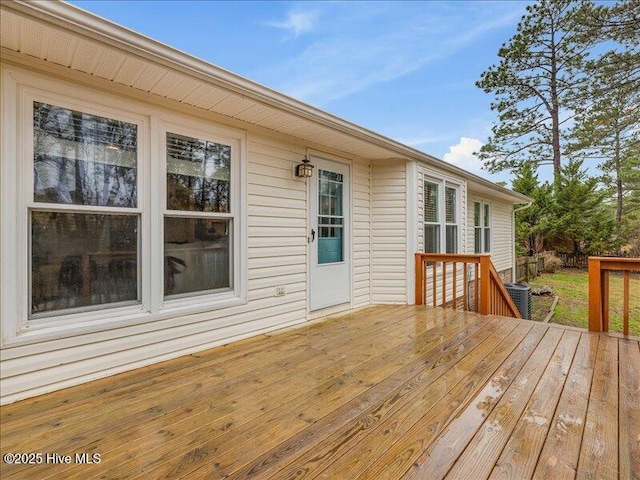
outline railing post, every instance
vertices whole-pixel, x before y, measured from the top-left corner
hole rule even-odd
[[[490,314],[491,295],[490,284],[490,272],[491,260],[489,255],[482,255],[480,258],[480,293],[479,314],[488,315]]]
[[[417,253],[415,255],[415,305],[425,305],[425,297],[426,293],[425,288],[425,281],[424,268],[421,254]]]
[[[588,258],[588,273],[589,305],[589,331],[596,332],[603,332],[603,318],[602,314],[603,310],[602,273],[601,275],[600,260],[597,258]]]

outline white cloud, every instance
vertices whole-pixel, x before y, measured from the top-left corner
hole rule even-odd
[[[449,147],[449,152],[444,155],[444,161],[452,164],[476,174],[486,176],[487,172],[482,169],[482,161],[474,155],[474,152],[478,152],[483,145],[483,144],[478,138],[461,137],[459,143]]]
[[[317,13],[310,11],[292,10],[287,13],[287,17],[284,21],[276,22],[267,22],[267,25],[287,31],[296,37],[313,29],[317,18]]]
[[[400,9],[388,4],[357,4],[347,3],[322,4],[322,22],[319,14],[291,11],[286,21],[270,24],[298,35],[313,28],[317,33],[316,39],[297,55],[285,63],[275,65],[266,71],[263,78],[273,78],[268,83],[296,98],[321,106],[333,101],[366,89],[378,83],[390,81],[411,73],[438,59],[451,55],[490,31],[513,23],[521,13],[522,6],[504,11],[501,4],[472,14],[447,7],[442,11],[417,6],[412,9]],[[465,4],[464,8],[475,8],[474,4]]]

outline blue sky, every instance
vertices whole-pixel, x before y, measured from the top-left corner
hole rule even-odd
[[[503,1],[401,2],[310,2],[118,1],[72,1],[87,10],[238,74],[493,180],[507,180],[507,173],[491,175],[480,169],[480,163],[471,153],[478,150],[489,134],[494,115],[489,107],[492,98],[474,85],[482,72],[497,60],[497,51],[515,32],[517,22],[524,13],[527,3]]]

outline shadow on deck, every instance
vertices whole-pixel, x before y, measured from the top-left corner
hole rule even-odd
[[[1,453],[42,452],[42,465],[1,464],[1,478],[238,478],[416,479],[553,478],[640,478],[640,341],[525,321],[418,306],[375,306],[317,323],[232,344],[1,407]],[[99,464],[79,464],[74,454],[99,454]],[[54,463],[47,454],[70,455],[71,464]]]

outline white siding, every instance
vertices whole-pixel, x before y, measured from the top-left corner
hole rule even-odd
[[[371,226],[372,230],[372,273],[371,287],[373,303],[406,303],[407,249],[406,231],[407,227],[406,208],[406,162],[402,160],[373,163],[371,186],[372,202],[371,206],[372,216]]]
[[[352,173],[353,195],[353,267],[352,306],[358,307],[367,305],[371,303],[371,190],[371,170],[369,162],[354,162]]]
[[[252,335],[305,322],[308,318],[307,181],[294,177],[294,168],[304,154],[304,147],[291,141],[249,132],[247,136],[246,195],[242,200],[246,205],[246,256],[247,300],[244,304],[196,314],[177,316],[168,314],[155,321],[112,328],[74,336],[66,336],[2,348],[2,404],[198,351]],[[367,160],[352,161],[353,249],[352,308],[368,305],[371,299],[370,182],[371,169]],[[285,286],[286,294],[280,297],[275,296],[275,286]],[[404,237],[398,235],[399,251],[404,255]],[[402,212],[394,211],[391,217],[404,219]],[[402,223],[400,233],[404,232]]]
[[[468,209],[469,215],[467,221],[467,242],[469,246],[468,252],[473,253],[474,247],[474,219],[473,214],[474,202],[483,202],[491,205],[491,249],[490,253],[494,264],[498,272],[503,272],[512,269],[514,260],[513,255],[514,236],[513,223],[513,205],[507,202],[470,192],[469,194]]]

